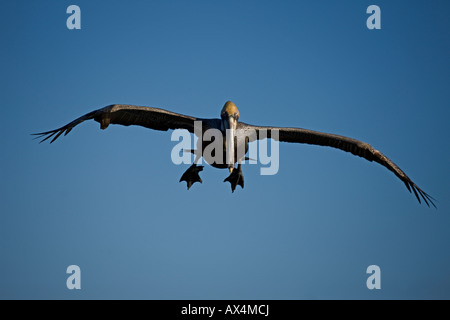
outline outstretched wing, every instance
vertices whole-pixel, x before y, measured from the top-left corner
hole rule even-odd
[[[118,124],[126,126],[133,125],[142,126],[151,129],[165,131],[169,129],[186,129],[194,134],[194,121],[202,121],[207,126],[210,122],[214,124],[214,119],[201,119],[172,112],[163,109],[157,108],[130,105],[114,104],[88,113],[78,118],[64,126],[54,130],[33,134],[43,139],[39,142],[43,142],[53,137],[50,143],[54,142],[61,134],[67,135],[73,128],[84,121],[93,119],[100,123],[101,129],[106,129],[111,124]]]
[[[332,147],[345,151],[366,159],[370,161],[374,161],[382,165],[394,173],[397,177],[403,181],[409,191],[414,193],[420,204],[422,198],[428,206],[432,205],[436,207],[433,201],[434,199],[420,188],[393,162],[379,151],[375,149],[370,145],[361,141],[338,135],[297,128],[270,127],[256,126],[251,125],[240,122],[239,127],[248,137],[250,142],[257,139],[272,138],[277,138],[272,135],[273,130],[278,130],[278,140],[283,142],[300,143]]]

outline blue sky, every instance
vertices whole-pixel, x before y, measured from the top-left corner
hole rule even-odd
[[[450,34],[449,1],[378,1],[77,1],[3,1],[0,16],[1,65],[0,88],[2,102],[0,124],[0,298],[39,299],[450,299],[450,235],[449,168]],[[280,170],[275,176],[261,176],[257,165],[244,165],[245,189],[231,193],[229,183],[223,183],[229,172],[206,166],[200,177],[204,180],[187,191],[185,183],[178,182],[187,165],[176,166],[169,159],[174,143],[169,132],[158,132],[138,127],[112,126],[101,132],[97,122],[86,122],[52,145],[36,143],[29,134],[57,128],[88,112],[115,102],[158,107],[200,117],[219,117],[221,106],[229,99],[238,105],[241,121],[261,125],[295,126],[348,136],[365,141],[388,156],[422,188],[438,200],[436,210],[420,205],[393,174],[379,165],[331,148],[280,143]],[[73,3],[81,7],[81,30],[66,29],[66,8]],[[81,267],[81,290],[66,289],[66,268],[73,263]],[[373,3],[381,8],[381,30],[366,29],[366,8]],[[382,290],[367,290],[367,266],[380,265]]]

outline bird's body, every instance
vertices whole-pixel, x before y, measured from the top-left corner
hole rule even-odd
[[[337,148],[382,165],[394,173],[406,186],[409,191],[414,193],[419,202],[423,199],[426,204],[435,206],[432,198],[415,184],[403,171],[388,158],[368,144],[358,140],[342,136],[299,128],[269,127],[250,125],[239,121],[239,111],[234,103],[227,101],[222,109],[220,119],[210,119],[198,118],[168,111],[163,109],[128,105],[111,105],[91,112],[80,117],[58,129],[36,134],[42,142],[52,138],[51,143],[55,141],[61,134],[67,135],[74,127],[86,120],[92,119],[100,123],[101,129],[106,129],[110,124],[131,125],[137,125],[156,130],[185,129],[199,137],[196,150],[189,150],[196,155],[194,163],[183,175],[179,181],[186,181],[189,189],[194,182],[202,182],[198,174],[202,170],[203,166],[197,166],[197,162],[202,156],[207,163],[216,168],[230,169],[230,176],[224,181],[230,181],[233,192],[237,185],[244,186],[241,164],[248,150],[249,142],[266,138],[272,138],[284,142],[312,144]],[[215,141],[208,132],[217,138],[222,138],[221,148],[216,148],[211,152],[207,152]],[[217,156],[214,152],[222,152],[222,156]],[[233,169],[238,162],[237,170]],[[196,127],[199,123],[201,128]]]
[[[219,161],[216,161],[216,149],[213,147],[214,141],[204,140],[197,140],[196,150],[202,150],[200,154],[206,162],[210,165],[215,168],[221,169],[225,169],[229,168],[226,157],[226,134],[227,133],[223,132],[222,137],[222,145],[223,147],[221,151],[222,156]],[[243,159],[248,152],[249,148],[248,140],[240,139],[240,137],[236,137],[235,142],[234,154],[233,163],[236,163]],[[209,149],[213,150],[210,157],[207,151]],[[244,152],[239,153],[239,150],[244,150]],[[197,151],[194,151],[195,155]]]

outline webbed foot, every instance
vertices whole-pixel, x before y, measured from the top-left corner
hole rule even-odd
[[[238,165],[238,168],[233,170],[229,177],[228,177],[223,181],[225,182],[226,181],[230,182],[232,191],[233,193],[235,190],[237,185],[240,185],[242,189],[243,187],[244,189],[244,179],[240,165]]]
[[[204,166],[198,166],[194,164],[186,170],[180,179],[180,183],[182,181],[186,181],[187,183],[187,189],[189,190],[192,185],[196,182],[198,182],[202,183],[202,181],[199,175],[199,172],[202,171]]]

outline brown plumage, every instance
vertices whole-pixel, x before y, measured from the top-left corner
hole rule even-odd
[[[284,142],[301,143],[332,147],[348,152],[370,161],[374,161],[382,165],[394,173],[406,186],[409,191],[414,193],[420,204],[422,199],[428,206],[435,206],[433,198],[421,189],[394,163],[388,158],[370,145],[361,141],[338,135],[297,128],[253,126],[239,121],[239,112],[234,104],[228,101],[222,110],[221,119],[203,119],[171,112],[163,109],[120,104],[108,106],[88,113],[60,128],[45,132],[35,134],[43,142],[51,138],[51,144],[62,134],[67,135],[73,128],[84,121],[93,119],[100,123],[101,129],[106,129],[110,124],[131,125],[139,125],[150,129],[166,131],[170,129],[185,129],[194,134],[194,121],[202,121],[202,131],[212,128],[221,130],[225,137],[225,123],[229,124],[226,120],[230,119],[234,126],[237,144],[236,149],[244,142],[246,151],[249,143],[257,139],[272,138],[271,134],[272,130],[278,130],[278,140]],[[202,154],[196,153],[197,157],[193,166],[181,178],[188,183],[188,189],[194,182],[201,181],[197,173],[202,170],[195,163]],[[243,176],[239,165],[239,173],[232,174],[225,180],[231,183],[233,192],[237,184],[243,186]],[[234,155],[234,161],[240,163],[244,155]],[[215,167],[226,168],[227,166],[218,166],[213,163],[209,163]],[[234,168],[234,164],[228,166],[231,172]],[[211,142],[203,141],[206,145]]]

